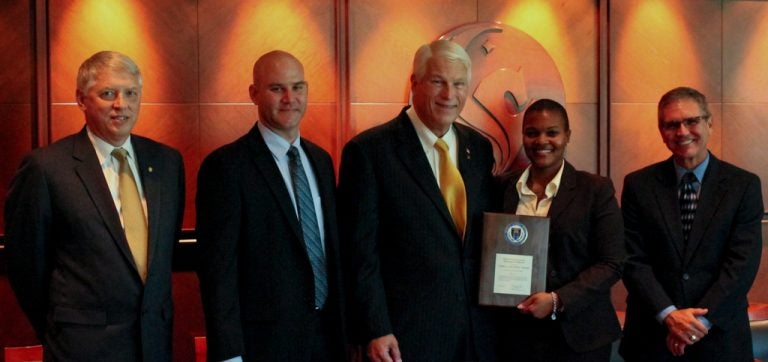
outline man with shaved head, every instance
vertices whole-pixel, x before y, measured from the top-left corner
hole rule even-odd
[[[239,139],[216,150],[205,158],[199,173],[196,204],[198,240],[201,246],[200,283],[206,322],[208,361],[340,361],[344,358],[340,280],[334,194],[335,176],[330,155],[318,146],[300,136],[300,124],[306,110],[308,87],[301,61],[285,51],[272,51],[261,56],[253,66],[253,83],[249,88],[250,97],[258,109],[259,119],[250,131]]]

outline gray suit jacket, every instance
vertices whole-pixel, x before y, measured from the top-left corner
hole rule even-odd
[[[683,240],[679,209],[677,181],[672,158],[626,175],[622,197],[622,206],[625,224],[628,259],[623,279],[628,291],[625,333],[621,347],[622,355],[641,359],[646,358],[656,360],[669,355],[664,344],[667,328],[655,319],[656,314],[668,306],[708,308],[707,318],[714,324],[713,331],[699,342],[686,349],[686,353],[703,349],[702,357],[714,361],[751,360],[751,340],[747,314],[747,295],[757,271],[762,247],[761,222],[764,212],[759,178],[753,174],[722,161],[711,155],[700,193],[699,203],[687,246]]]
[[[182,222],[184,197],[184,172],[180,154],[175,150],[143,137],[133,135],[132,139],[147,204],[149,240],[147,281],[143,286],[136,268],[121,225],[120,219],[93,147],[84,128],[81,132],[63,139],[45,148],[35,150],[25,158],[12,183],[6,206],[6,234],[10,281],[22,308],[26,313],[43,345],[46,360],[167,361],[171,359],[172,306],[171,283],[172,251]]]

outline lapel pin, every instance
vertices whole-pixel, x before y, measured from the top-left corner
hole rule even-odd
[[[469,148],[467,148],[465,149],[466,155],[466,159],[471,159],[471,153]]]
[[[153,172],[153,167],[151,166],[148,167],[148,172],[151,173]]]

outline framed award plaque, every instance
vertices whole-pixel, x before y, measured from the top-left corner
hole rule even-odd
[[[549,229],[549,218],[498,213],[484,213],[482,254],[480,275],[479,294],[479,305],[512,307],[516,306],[531,294],[546,290],[546,281]]]

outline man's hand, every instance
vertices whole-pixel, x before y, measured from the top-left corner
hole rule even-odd
[[[535,318],[542,319],[551,315],[553,308],[553,302],[551,293],[539,292],[532,295],[527,298],[517,306],[519,311],[525,314],[532,314]]]
[[[691,345],[707,335],[708,330],[701,321],[698,320],[697,317],[706,315],[709,310],[701,308],[688,308],[676,310],[670,313],[664,320],[669,332],[670,336],[677,340],[677,342]]]
[[[672,355],[678,357],[683,355],[685,347],[687,346],[686,341],[682,341],[678,339],[672,334],[668,333],[666,340],[666,344],[668,349]]]
[[[367,354],[369,359],[373,362],[402,362],[402,361],[397,340],[393,334],[389,334],[384,336],[376,338],[370,341],[367,348]]]

